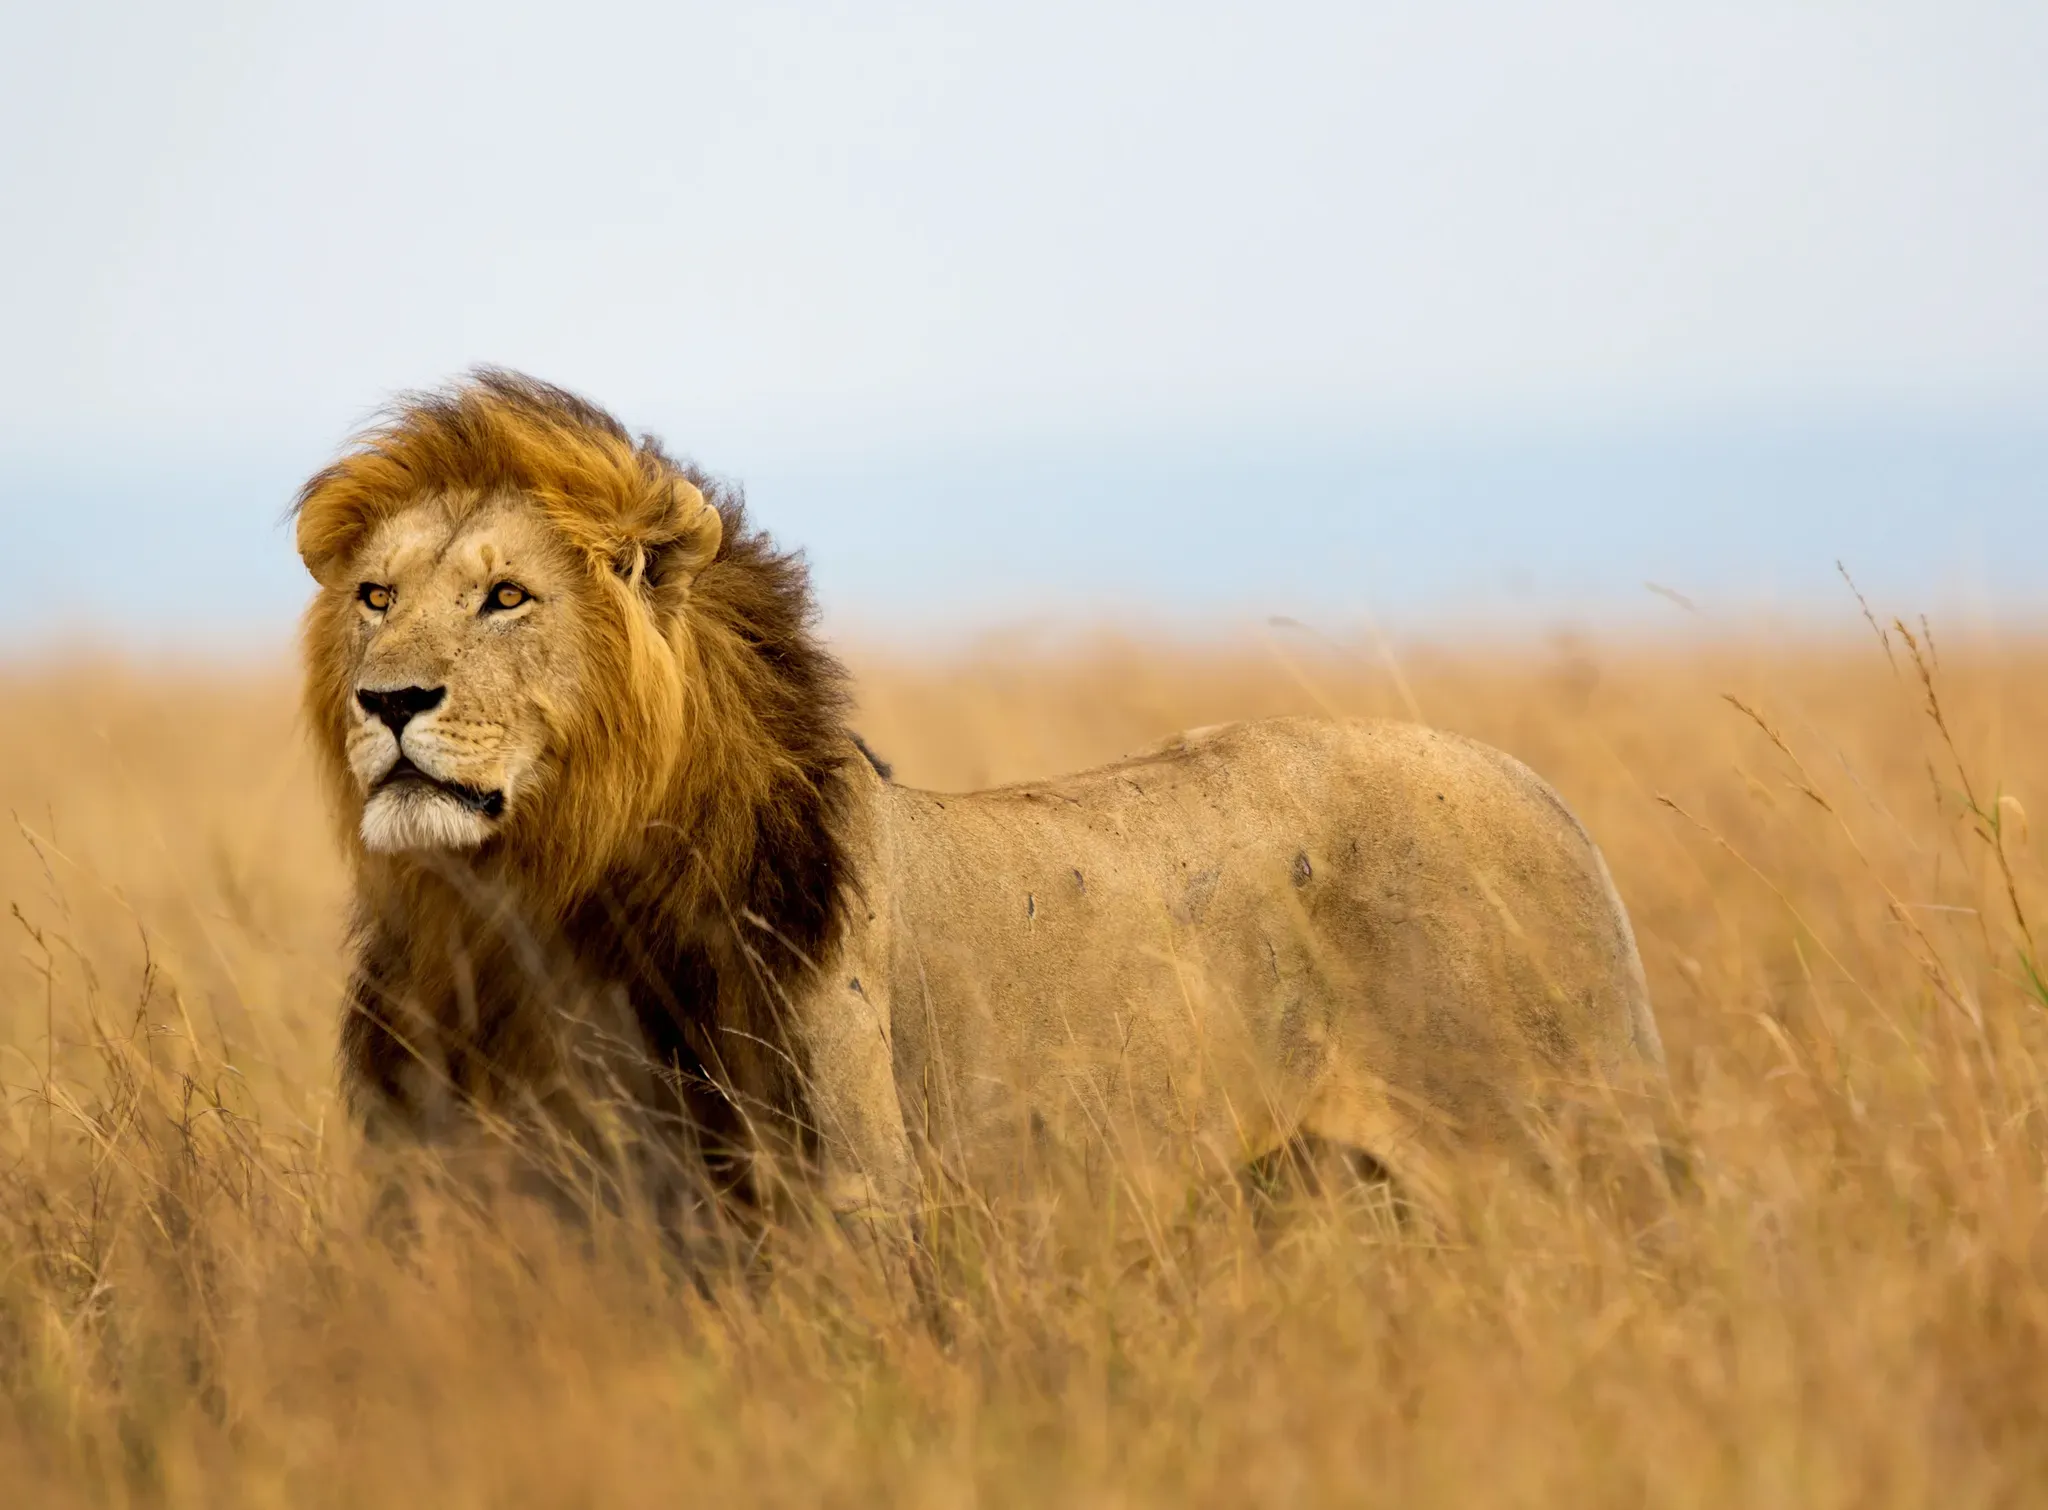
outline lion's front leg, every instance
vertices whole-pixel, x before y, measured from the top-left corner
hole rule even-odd
[[[915,1246],[912,1225],[917,1172],[895,1085],[889,1017],[882,991],[862,978],[857,962],[844,962],[821,980],[797,1013],[806,1063],[811,1116],[818,1133],[819,1196],[844,1233],[881,1258],[892,1272],[912,1261]]]

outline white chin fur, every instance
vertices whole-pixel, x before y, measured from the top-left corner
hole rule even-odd
[[[376,853],[426,849],[467,849],[476,847],[491,835],[490,822],[455,799],[421,784],[411,783],[374,792],[367,800],[359,829],[366,848]]]

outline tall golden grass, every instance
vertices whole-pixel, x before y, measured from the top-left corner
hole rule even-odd
[[[0,1504],[644,1504],[2012,1504],[2048,1495],[2048,1005],[2037,973],[2048,899],[2028,812],[2048,820],[2048,643],[1944,642],[1848,617],[1855,637],[1636,647],[1592,641],[1391,655],[1278,628],[1268,642],[1197,650],[1119,641],[1053,653],[991,645],[948,662],[862,661],[862,728],[910,783],[964,787],[1088,764],[1188,725],[1290,710],[1421,717],[1512,750],[1557,784],[1602,844],[1634,916],[1671,1060],[1671,1123],[1691,1176],[1672,1191],[1474,1171],[1454,1229],[1388,1224],[1324,1198],[1274,1225],[1228,1188],[981,1206],[940,1258],[935,1318],[904,1302],[828,1231],[792,1230],[760,1262],[686,1277],[624,1216],[578,1232],[436,1208],[410,1249],[374,1242],[332,1069],[344,884],[298,738],[289,679],[64,663],[0,675],[0,885],[13,912],[0,989]]]

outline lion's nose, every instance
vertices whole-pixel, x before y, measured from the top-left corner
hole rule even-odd
[[[387,690],[360,689],[357,694],[357,702],[367,714],[382,721],[395,735],[400,734],[408,721],[415,715],[436,708],[444,699],[445,687],[426,688],[414,686]]]

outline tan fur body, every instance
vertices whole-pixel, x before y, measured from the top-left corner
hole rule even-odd
[[[1292,719],[1198,731],[1099,771],[958,797],[890,785],[845,728],[843,674],[814,642],[802,566],[747,528],[739,499],[569,395],[509,374],[484,373],[458,390],[411,400],[301,493],[300,548],[323,590],[306,617],[307,706],[357,875],[357,966],[342,1038],[346,1087],[373,1132],[434,1138],[479,1121],[543,1122],[594,1144],[598,1102],[635,1107],[647,1142],[690,1146],[742,1182],[761,1153],[793,1155],[836,1210],[903,1209],[924,1178],[1002,1179],[1038,1144],[1189,1150],[1227,1170],[1305,1136],[1358,1149],[1422,1190],[1444,1148],[1511,1141],[1558,1087],[1662,1064],[1634,941],[1597,850],[1551,791],[1513,760],[1468,741],[1409,726]]]
[[[1547,786],[1493,749],[1415,726],[1301,718],[1202,729],[1097,771],[974,794],[946,795],[868,784],[877,838],[870,920],[850,931],[844,973],[826,986],[872,1007],[891,1044],[893,1090],[911,1144],[986,1178],[1048,1135],[1191,1142],[1218,1168],[1232,1168],[1304,1134],[1362,1150],[1421,1184],[1433,1153],[1453,1142],[1513,1143],[1548,1078],[1619,1077],[1662,1060],[1629,924],[1593,844]],[[894,1107],[868,1114],[894,1134]],[[863,1094],[884,1101],[871,1070]]]

